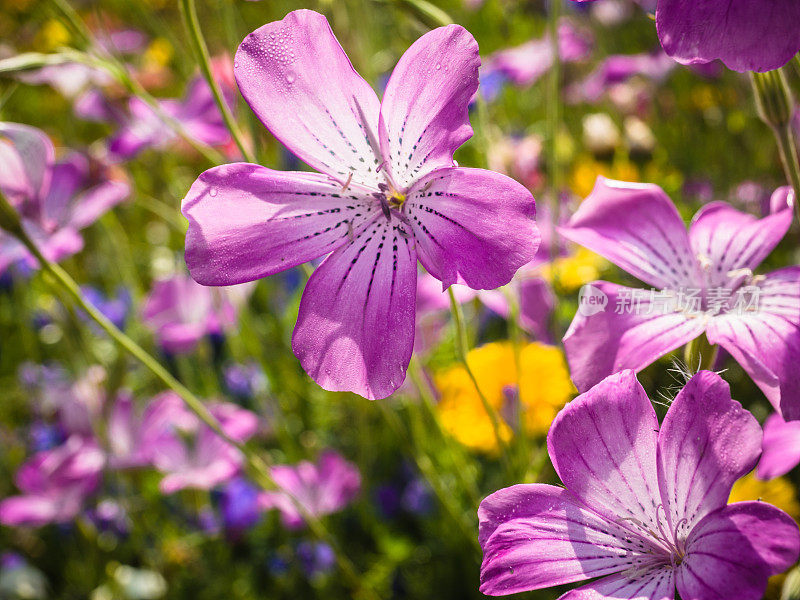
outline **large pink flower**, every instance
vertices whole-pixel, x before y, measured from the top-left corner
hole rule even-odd
[[[786,267],[761,276],[753,273],[786,233],[792,221],[792,191],[780,187],[772,196],[772,214],[762,219],[740,212],[724,202],[711,202],[696,214],[688,231],[674,205],[659,186],[619,182],[600,178],[591,194],[583,202],[566,227],[558,228],[563,236],[607,258],[654,289],[647,291],[604,282],[592,283],[594,294],[608,299],[604,311],[579,310],[563,340],[574,382],[582,392],[612,373],[627,368],[638,370],[705,333],[710,343],[720,345],[734,357],[787,420],[800,419],[800,376],[796,365],[800,364],[800,266]]]
[[[631,370],[610,376],[564,408],[554,421],[548,436],[548,452],[564,487],[541,484],[516,485],[496,492],[481,502],[479,539],[484,552],[480,590],[489,595],[501,595],[598,578],[563,595],[560,600],[665,600],[674,598],[676,587],[682,598],[696,600],[740,599],[755,600],[763,596],[768,577],[788,569],[800,554],[800,533],[794,521],[782,511],[761,501],[726,504],[734,482],[753,468],[760,453],[761,431],[755,418],[732,399],[727,384],[716,374],[703,370],[692,378],[674,400],[660,427],[653,407]]]
[[[478,85],[478,46],[468,32],[456,25],[435,29],[417,40],[400,60],[390,79],[382,102],[353,68],[322,14],[301,9],[248,35],[238,49],[234,69],[241,92],[261,121],[288,148],[320,173],[278,172],[253,164],[231,164],[208,170],[199,177],[183,201],[183,212],[190,222],[186,240],[186,260],[192,276],[204,285],[229,285],[261,278],[329,254],[310,278],[302,298],[292,346],[303,367],[323,388],[335,391],[351,390],[371,399],[387,397],[402,384],[413,348],[417,260],[445,286],[460,282],[484,290],[506,284],[518,268],[533,258],[538,242],[532,194],[515,181],[490,171],[456,167],[452,153],[471,136],[467,107]]]

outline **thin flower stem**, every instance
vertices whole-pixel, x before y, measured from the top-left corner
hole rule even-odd
[[[468,349],[467,334],[461,307],[455,296],[452,285],[448,290],[456,334],[456,349],[458,358],[475,388],[485,410],[488,414],[503,462],[508,468],[508,449],[501,433],[501,426],[498,415],[495,409],[489,402],[480,387],[467,359]]]
[[[406,451],[412,456],[417,467],[423,475],[446,512],[456,524],[465,537],[479,554],[481,549],[472,529],[463,519],[463,514],[460,509],[454,502],[453,494],[449,493],[436,475],[436,471],[429,457],[417,451],[417,447],[403,427],[396,412],[387,406],[385,402],[377,402],[380,410],[390,427],[406,447]]]
[[[751,82],[754,91],[757,111],[762,120],[772,129],[775,136],[783,169],[787,179],[794,191],[794,206],[798,220],[800,222],[800,164],[798,157],[796,142],[793,135],[792,120],[795,107],[791,92],[783,70],[779,69],[762,73],[751,73]]]
[[[469,470],[460,447],[455,447],[456,441],[445,431],[435,407],[435,401],[431,390],[426,380],[420,363],[416,358],[412,357],[409,370],[409,375],[420,395],[422,404],[425,408],[428,418],[434,425],[442,442],[447,449],[451,461],[464,488],[475,506],[480,503],[480,492],[474,477],[468,477]]]
[[[195,0],[180,0],[181,13],[199,66],[211,90],[224,121],[244,159],[248,162],[255,163],[256,159],[245,144],[242,133],[235,120],[228,105],[225,101],[217,81],[212,73],[208,48],[203,35],[197,15]]]
[[[712,370],[718,353],[718,346],[710,344],[705,334],[703,334],[686,345],[684,351],[684,359],[689,370],[693,372],[703,370]]]
[[[791,126],[788,125],[780,128],[775,128],[774,131],[784,171],[789,182],[794,191],[794,203],[795,213],[800,223],[800,160],[798,156],[796,143]]]
[[[245,445],[226,434],[220,423],[197,396],[179,381],[150,354],[112,323],[109,319],[84,297],[77,283],[63,268],[47,259],[21,226],[18,215],[1,193],[0,196],[0,226],[20,240],[41,265],[42,269],[49,273],[74,302],[120,346],[151,371],[162,383],[175,392],[198,418],[221,438],[241,452],[258,484],[265,489],[273,489],[277,487],[271,475],[269,463]],[[338,566],[360,598],[377,599],[379,595],[366,585],[353,564],[344,554],[336,541],[319,519],[291,494],[283,490],[298,510],[314,535],[331,546],[335,553]]]

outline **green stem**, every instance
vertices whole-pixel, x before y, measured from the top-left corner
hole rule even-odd
[[[480,554],[481,549],[470,525],[464,521],[462,512],[456,503],[453,494],[448,492],[440,480],[432,462],[429,457],[419,452],[402,425],[396,412],[387,406],[385,402],[377,402],[379,407],[386,421],[395,434],[406,447],[406,452],[410,455],[432,489],[437,498],[447,513],[458,527],[470,544]]]
[[[198,65],[206,80],[212,92],[215,101],[222,115],[224,121],[245,161],[252,163],[256,162],[255,158],[245,144],[242,134],[223,96],[218,83],[211,70],[210,57],[197,15],[195,0],[180,0],[180,6],[185,26],[188,32]]]
[[[244,457],[257,483],[266,489],[273,489],[277,487],[271,476],[269,463],[242,443],[227,435],[219,422],[198,397],[179,381],[151,355],[117,327],[83,296],[77,283],[63,268],[47,259],[23,229],[17,213],[0,192],[0,226],[19,239],[37,260],[45,271],[51,275],[72,300],[120,346],[152,372],[162,383],[175,392],[195,415],[225,441],[238,449]],[[364,598],[378,598],[377,594],[367,587],[351,561],[343,553],[338,544],[319,519],[291,494],[283,490],[298,510],[314,535],[328,544],[333,548],[339,568],[353,588]]]
[[[794,203],[795,213],[800,223],[800,160],[798,157],[797,148],[791,125],[787,125],[782,127],[773,129],[775,135],[784,172],[794,191]]]
[[[457,356],[476,390],[486,413],[488,414],[503,462],[508,468],[508,447],[502,437],[500,420],[495,409],[489,402],[482,390],[467,360],[468,349],[467,334],[461,307],[455,296],[452,286],[448,290],[456,335],[456,346]]]
[[[467,466],[461,447],[456,447],[457,442],[445,431],[435,407],[433,394],[426,380],[420,364],[416,357],[412,357],[409,370],[409,376],[420,394],[422,404],[429,420],[434,424],[440,439],[447,449],[452,464],[464,488],[475,506],[480,503],[480,491],[471,470]]]
[[[800,221],[800,162],[798,158],[797,148],[793,133],[792,122],[794,108],[794,101],[786,77],[781,69],[761,73],[751,73],[751,81],[755,96],[757,111],[762,120],[772,129],[775,136],[783,169],[787,179],[794,191],[794,205],[798,221]]]
[[[686,345],[684,351],[684,359],[688,368],[692,371],[696,370],[712,370],[718,353],[718,346],[710,344],[705,334],[703,334]]]

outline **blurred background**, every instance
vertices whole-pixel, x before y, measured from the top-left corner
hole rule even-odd
[[[719,199],[758,216],[767,213],[769,194],[784,181],[772,134],[756,115],[749,80],[714,63],[695,68],[679,66],[661,52],[647,1],[611,0],[588,4],[498,0],[308,0],[212,0],[197,2],[198,21],[208,44],[214,76],[259,164],[284,171],[306,168],[266,131],[240,97],[232,76],[232,56],[245,34],[297,8],[323,12],[357,70],[380,92],[397,60],[413,41],[430,29],[454,21],[472,32],[482,55],[481,85],[470,112],[476,135],[455,154],[459,164],[503,171],[532,190],[544,239],[539,255],[506,289],[490,292],[457,291],[467,323],[472,369],[498,415],[507,451],[500,453],[490,420],[457,356],[448,298],[436,280],[420,276],[415,353],[405,386],[388,400],[371,402],[351,394],[323,392],[302,370],[289,345],[301,291],[312,267],[294,269],[247,286],[212,291],[189,280],[183,259],[185,223],[179,203],[199,173],[216,163],[241,160],[197,64],[179,5],[167,0],[73,2],[0,0],[0,59],[29,61],[25,69],[0,68],[0,121],[39,127],[52,141],[58,159],[80,164],[82,194],[103,182],[116,181],[127,191],[81,232],[82,248],[60,261],[92,302],[190,389],[240,428],[249,448],[268,459],[276,481],[303,499],[319,521],[307,524],[278,490],[262,491],[246,467],[187,413],[154,377],[99,331],[79,308],[63,302],[55,282],[26,261],[12,261],[0,274],[0,498],[17,498],[16,511],[0,512],[0,598],[106,599],[195,598],[478,598],[477,511],[479,499],[501,487],[524,481],[557,482],[543,443],[552,417],[575,393],[559,342],[576,312],[578,289],[596,278],[637,285],[629,276],[592,253],[556,239],[552,227],[568,218],[600,175],[663,186],[687,221],[702,204]],[[765,498],[799,518],[795,474],[763,483],[748,476],[734,490],[735,499]],[[736,363],[722,355],[717,361],[737,398],[762,421],[771,409],[762,394]],[[681,380],[667,356],[639,376],[661,415]],[[764,270],[797,262],[794,230],[763,265]],[[93,55],[123,75],[75,60]],[[559,590],[546,590],[525,597],[556,598]],[[778,598],[781,581],[775,581],[768,594]],[[150,444],[161,454],[137,455]]]

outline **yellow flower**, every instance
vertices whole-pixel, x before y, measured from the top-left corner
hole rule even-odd
[[[594,187],[597,177],[601,175],[607,177],[618,180],[632,182],[638,182],[640,178],[639,169],[625,157],[616,156],[611,164],[600,162],[588,156],[583,156],[578,158],[577,162],[571,174],[570,187],[581,199],[589,195]]]
[[[167,66],[173,58],[174,50],[170,42],[163,38],[158,38],[152,41],[144,53],[143,59],[146,68],[154,69]]]
[[[729,499],[729,503],[747,501],[760,500],[773,505],[785,512],[795,519],[800,518],[800,506],[793,486],[787,478],[780,477],[767,481],[758,480],[752,472],[751,473],[735,482]]]
[[[50,19],[42,26],[37,35],[35,41],[35,46],[42,51],[50,51],[59,47],[66,46],[70,40],[70,34],[66,27],[59,21],[54,19]]]
[[[571,382],[563,353],[559,348],[538,343],[531,343],[521,348],[519,357],[520,371],[518,377],[514,348],[510,342],[494,342],[475,349],[468,354],[467,360],[485,397],[501,421],[501,437],[507,441],[521,424],[528,434],[544,435],[557,413],[575,392]],[[438,408],[443,427],[461,443],[476,450],[492,453],[497,452],[497,445],[491,421],[465,369],[460,366],[455,366],[438,373],[434,379],[442,396]]]
[[[581,247],[572,255],[555,259],[551,263],[544,265],[541,270],[544,278],[550,282],[557,285],[565,292],[573,291],[587,283],[598,279],[602,271],[608,268],[608,262],[598,255],[586,249]]]

